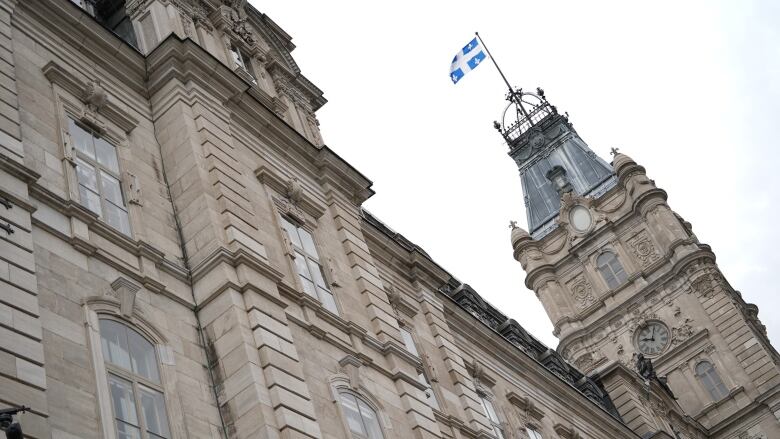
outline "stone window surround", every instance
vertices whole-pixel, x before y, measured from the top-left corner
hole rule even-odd
[[[277,213],[276,217],[279,231],[282,234],[284,246],[289,247],[284,249],[289,253],[290,258],[289,265],[294,275],[293,278],[295,289],[304,295],[309,296],[305,291],[293,259],[295,250],[291,242],[283,225],[283,221],[287,221],[293,225],[306,231],[310,234],[317,252],[317,256],[318,262],[322,270],[322,274],[324,281],[328,284],[330,293],[338,312],[334,313],[326,308],[319,298],[314,298],[322,309],[339,316],[343,316],[343,308],[340,303],[339,299],[333,288],[334,281],[330,272],[330,264],[326,256],[322,256],[321,250],[323,247],[319,242],[315,226],[316,222],[309,219],[302,225],[299,221],[285,214],[277,208]],[[310,256],[305,255],[306,259]]]
[[[78,182],[77,161],[81,160],[95,169],[96,174],[105,173],[118,180],[121,194],[123,198],[123,206],[129,229],[126,233],[112,226],[117,231],[129,237],[133,237],[133,226],[130,220],[128,196],[130,195],[126,189],[128,184],[123,177],[127,175],[123,170],[123,165],[119,153],[119,147],[116,141],[117,137],[111,134],[106,130],[98,131],[94,125],[84,121],[72,116],[70,111],[66,110],[66,127],[63,136],[67,136],[71,156],[72,160],[71,164],[76,163],[72,170],[76,173],[76,191],[78,194],[79,202],[84,206],[78,187],[82,182]],[[73,146],[73,133],[70,132],[68,125],[68,120],[71,120],[85,132],[95,138],[101,138],[113,146],[117,162],[117,171],[112,170],[107,168],[96,159],[92,159]],[[102,187],[99,182],[97,188],[100,199],[101,210],[104,209],[104,203],[113,203],[107,200]],[[108,224],[108,221],[100,217],[101,221]],[[102,179],[101,175],[98,180]]]
[[[103,439],[117,439],[114,423],[114,419],[110,389],[108,385],[106,362],[103,356],[99,326],[99,319],[111,319],[124,324],[138,332],[155,346],[160,376],[160,387],[163,391],[169,423],[170,434],[172,439],[184,439],[177,425],[176,420],[181,418],[181,410],[176,397],[175,380],[175,374],[167,370],[166,366],[175,366],[174,354],[164,335],[135,311],[130,316],[122,315],[119,302],[108,296],[87,298],[84,302],[83,307],[85,314],[85,326],[87,334],[87,346],[90,352],[93,369],[95,374],[97,409]]]
[[[608,290],[615,290],[620,288],[629,281],[628,273],[619,256],[618,253],[610,248],[602,248],[597,254],[594,259],[595,264],[594,265],[596,269],[599,273],[602,281]],[[619,264],[622,270],[624,279],[621,281],[616,274],[610,265],[607,265],[616,281],[619,282],[614,286],[610,286],[602,269],[605,265],[600,265],[599,261],[603,256],[611,253],[613,259]]]
[[[128,192],[128,183],[127,179],[131,177],[124,168],[123,152],[129,148],[128,134],[132,132],[138,124],[138,120],[123,108],[113,103],[110,95],[98,81],[85,78],[82,74],[75,72],[52,60],[41,69],[52,85],[55,104],[54,112],[58,125],[59,136],[58,140],[66,187],[65,199],[80,206],[78,191],[78,183],[75,166],[75,158],[67,127],[69,118],[91,127],[104,138],[115,146],[120,169],[122,191],[126,201],[131,231],[131,235],[126,235],[108,225],[94,228],[94,231],[115,242],[130,242],[135,236],[137,223],[140,189],[136,187],[137,194]],[[103,102],[98,106],[90,103],[90,98],[94,97],[96,89],[104,96]],[[89,212],[83,219],[90,215],[101,223],[87,208],[83,208],[84,213]]]
[[[348,438],[354,438],[350,430],[344,410],[341,403],[340,396],[341,393],[350,393],[373,409],[376,414],[380,429],[384,438],[389,436],[385,433],[392,425],[389,418],[385,414],[383,407],[377,398],[362,384],[352,382],[346,374],[340,373],[330,377],[328,381],[331,392],[331,401],[335,406],[345,432],[348,434]]]
[[[731,392],[718,371],[718,368],[715,362],[707,358],[700,358],[695,361],[693,368],[693,373],[697,380],[697,381],[707,393],[715,404],[727,398]],[[718,399],[715,399],[712,389],[708,388],[703,379],[703,375],[699,373],[698,369],[701,364],[709,364],[710,368],[726,391],[727,392]]]
[[[495,404],[493,403],[496,399],[495,395],[484,386],[482,385],[475,386],[477,395],[480,399],[480,402],[483,408],[485,419],[487,419],[494,432],[500,432],[501,435],[496,438],[501,439],[506,437],[505,429],[506,423],[505,421],[501,421],[500,410],[496,408]],[[496,416],[496,420],[491,419],[491,418],[487,412],[486,402],[489,403]]]
[[[417,368],[418,378],[420,377],[424,378],[425,382],[420,384],[427,385],[432,393],[432,396],[436,406],[430,403],[428,403],[431,408],[438,411],[443,412],[443,409],[440,401],[444,401],[443,397],[439,390],[431,379],[429,371],[430,365],[430,358],[425,359],[426,355],[419,349],[420,344],[419,339],[416,334],[413,327],[404,320],[398,320],[400,331],[405,331],[410,335],[413,346],[416,352],[412,352],[407,348],[406,350],[410,353],[416,355],[420,362],[416,367]]]

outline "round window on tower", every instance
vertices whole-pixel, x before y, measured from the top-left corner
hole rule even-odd
[[[582,233],[587,232],[590,228],[592,224],[592,217],[590,211],[585,207],[581,205],[577,205],[570,210],[569,215],[569,222],[574,229],[578,232]]]

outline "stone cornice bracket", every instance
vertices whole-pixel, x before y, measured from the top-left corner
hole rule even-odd
[[[113,291],[113,295],[119,299],[120,303],[120,312],[124,317],[129,317],[133,314],[135,307],[135,299],[137,294],[141,287],[128,279],[124,277],[120,276],[110,284]]]
[[[474,359],[473,361],[466,363],[466,369],[471,375],[474,380],[475,387],[485,387],[492,388],[496,383],[496,379],[487,374],[484,368],[478,360]]]
[[[51,83],[57,85],[74,96],[82,98],[86,106],[85,110],[95,114],[100,114],[123,130],[126,133],[130,133],[140,122],[132,115],[119,106],[114,104],[101,84],[100,79],[82,79],[75,73],[70,71],[55,61],[49,61],[42,69],[45,76]]]
[[[557,423],[553,426],[553,430],[558,434],[560,438],[565,439],[583,439],[583,436],[579,434],[576,430],[569,426],[565,426],[559,423]]]
[[[543,412],[537,408],[533,401],[530,398],[522,396],[512,391],[507,391],[506,397],[509,402],[529,417],[537,421],[541,421],[544,416]]]
[[[341,370],[348,378],[351,389],[356,391],[362,386],[359,369],[365,364],[360,359],[352,355],[346,355],[338,363]]]

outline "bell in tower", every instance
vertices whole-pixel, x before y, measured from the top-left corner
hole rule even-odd
[[[579,136],[566,116],[559,114],[555,106],[549,104],[542,89],[537,87],[536,93],[526,92],[521,89],[510,91],[507,96],[508,104],[503,114],[502,123],[494,122],[495,128],[501,133],[509,147],[509,153],[519,168],[530,235],[535,239],[540,239],[555,228],[562,194],[571,191],[573,196],[598,197],[616,184],[616,179],[610,166],[593,152]]]

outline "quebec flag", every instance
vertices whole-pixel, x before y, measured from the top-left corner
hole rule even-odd
[[[476,37],[471,41],[460,51],[455,55],[450,68],[450,79],[456,84],[464,75],[478,66],[486,57],[484,49]]]

